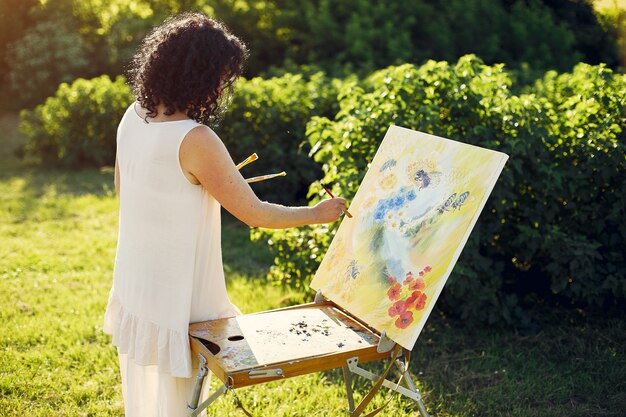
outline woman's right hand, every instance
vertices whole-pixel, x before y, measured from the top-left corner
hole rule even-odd
[[[345,212],[347,203],[345,199],[336,197],[324,200],[320,202],[313,207],[315,219],[314,223],[330,223],[338,220],[341,215]]]

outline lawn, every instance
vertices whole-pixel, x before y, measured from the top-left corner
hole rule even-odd
[[[115,348],[110,346],[110,338],[102,333],[102,317],[110,286],[117,231],[117,202],[112,188],[112,169],[76,171],[48,170],[20,162],[12,156],[12,150],[20,141],[15,129],[15,117],[0,118],[0,329],[0,416],[22,417],[33,416],[123,416]],[[536,335],[520,335],[507,328],[468,328],[462,323],[434,313],[414,348],[411,371],[416,378],[430,413],[441,417],[490,416],[626,416],[626,325],[624,317],[587,316],[570,312],[551,312]],[[306,300],[310,296],[273,286],[264,279],[272,258],[263,243],[249,243],[247,228],[225,214],[223,239],[224,259],[230,297],[245,312],[265,310]],[[346,407],[345,391],[338,371],[330,371],[237,390],[242,402],[255,416],[341,416]],[[396,396],[380,416],[418,415],[411,403]],[[213,404],[209,416],[244,415],[235,407],[230,393]],[[362,396],[370,383],[359,380],[355,386]],[[386,401],[386,391],[375,398],[375,405]]]

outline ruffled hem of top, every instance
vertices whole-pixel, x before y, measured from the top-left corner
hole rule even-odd
[[[171,374],[176,377],[188,378],[192,375],[190,350],[188,334],[163,327],[134,315],[125,310],[123,306],[117,298],[113,297],[109,300],[104,319],[104,333],[112,335],[112,344],[118,348],[119,353],[126,354],[139,365],[158,365],[159,372]]]

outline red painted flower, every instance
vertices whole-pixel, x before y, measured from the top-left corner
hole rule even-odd
[[[400,316],[395,322],[396,327],[403,329],[407,328],[413,321],[413,313],[409,311],[404,311]]]
[[[387,279],[387,281],[389,284],[393,284],[397,282],[396,278],[391,276],[390,275]]]
[[[431,271],[433,269],[429,266],[427,266],[423,269],[425,270],[423,271],[427,273]]]
[[[421,293],[417,299],[415,307],[415,310],[419,311],[424,309],[426,303],[427,297],[425,293]]]
[[[423,277],[425,275],[424,271],[420,271],[419,274],[420,277]]]
[[[421,278],[416,280],[409,286],[409,290],[412,291],[417,291],[422,290],[425,288],[425,284],[423,278],[422,280]]]
[[[394,283],[389,289],[387,293],[389,299],[393,301],[393,300],[397,300],[400,296],[402,286],[398,283]]]
[[[403,301],[397,301],[389,308],[388,313],[390,317],[392,317],[403,314],[406,310],[405,302]]]
[[[416,304],[421,292],[417,291],[415,291],[404,301],[404,305],[406,310],[408,310],[414,307],[415,307]]]

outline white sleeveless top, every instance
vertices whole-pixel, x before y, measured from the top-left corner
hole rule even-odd
[[[113,283],[105,315],[104,332],[112,335],[113,343],[121,353],[125,353],[139,365],[158,365],[159,371],[182,377],[191,377],[191,360],[188,336],[189,323],[237,315],[239,311],[231,304],[226,291],[221,252],[220,204],[201,186],[190,183],[184,175],[179,159],[179,149],[187,133],[200,124],[191,120],[146,123],[135,111],[133,103],[127,110],[120,123],[117,133],[117,155],[120,174],[120,196],[119,233]]]

